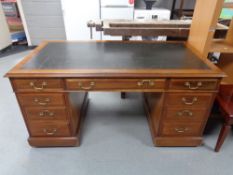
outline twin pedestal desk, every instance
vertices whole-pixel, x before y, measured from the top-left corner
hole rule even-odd
[[[63,42],[45,42],[40,45],[28,56],[5,75],[9,78],[20,106],[29,135],[28,141],[31,146],[40,147],[67,146],[75,146],[80,144],[80,130],[83,118],[88,102],[87,96],[88,92],[95,91],[134,92],[142,93],[144,97],[144,104],[153,141],[156,146],[199,146],[202,142],[202,134],[209,116],[212,105],[219,87],[220,82],[224,74],[207,60],[201,60],[184,43],[162,43],[140,42]]]

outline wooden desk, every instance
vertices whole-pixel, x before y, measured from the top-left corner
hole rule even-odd
[[[145,103],[145,107],[154,144],[158,146],[197,146],[201,144],[203,131],[207,120],[221,80],[224,75],[221,71],[206,60],[201,60],[182,43],[174,43],[120,42],[46,42],[37,47],[33,52],[6,74],[10,79],[23,115],[29,134],[29,144],[33,146],[74,146],[79,144],[80,132],[80,126],[87,102],[87,93],[91,91],[109,91],[140,92],[144,94]]]

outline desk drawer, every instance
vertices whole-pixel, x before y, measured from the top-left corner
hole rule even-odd
[[[162,127],[161,134],[161,135],[166,136],[197,136],[201,134],[202,123],[193,123],[191,124],[186,122],[172,123],[165,122]]]
[[[71,134],[69,127],[69,124],[66,122],[30,122],[29,125],[29,129],[32,137],[33,136],[44,136],[48,137],[63,136],[70,136]]]
[[[174,108],[169,108],[165,109],[164,120],[167,121],[191,121],[189,122],[196,121],[202,121],[206,118],[206,114],[207,110],[203,108],[189,108],[178,107]]]
[[[172,79],[170,82],[169,87],[170,89],[188,90],[213,90],[217,89],[218,85],[218,80],[214,79]]]
[[[203,107],[201,108],[209,107],[210,103],[213,99],[213,94],[211,93],[169,93],[166,98],[166,105],[172,106],[187,107]]]
[[[64,105],[65,105],[64,95],[60,93],[37,93],[33,94],[18,94],[17,96],[19,101],[22,106],[40,106],[42,107],[47,106]]]
[[[12,80],[14,87],[16,91],[43,91],[58,90],[62,90],[63,88],[63,81],[60,79],[43,79],[37,78],[39,79],[14,79]]]
[[[25,107],[24,112],[25,110],[26,116],[29,120],[37,120],[41,121],[46,120],[67,120],[67,112],[65,107],[33,107]]]
[[[67,79],[66,82],[66,88],[69,90],[89,90],[87,91],[94,90],[92,91],[99,90],[133,90],[137,89],[144,90],[151,89],[149,90],[163,89],[165,88],[165,84],[166,80],[164,79]]]

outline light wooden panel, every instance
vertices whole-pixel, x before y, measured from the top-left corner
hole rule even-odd
[[[207,57],[212,40],[218,20],[219,17],[221,12],[224,1],[225,0],[197,0],[194,12],[193,19],[191,26],[190,33],[188,40],[188,45],[189,45],[200,54],[203,58]]]
[[[214,52],[229,53],[233,53],[233,46],[232,42],[231,44],[227,42],[225,41],[227,40],[213,40],[211,43],[210,47],[209,52]]]
[[[233,53],[229,54],[229,53],[227,54],[221,54],[220,60],[217,66],[221,69],[226,73],[228,77],[224,78],[222,82],[222,84],[233,84]]]
[[[227,36],[226,34],[226,39],[222,40],[214,40],[211,42],[211,46],[209,51],[212,52],[230,53],[233,53],[233,20],[231,20],[231,23],[228,29]]]
[[[233,48],[233,20],[232,18],[231,23],[229,29],[227,33],[226,40],[227,43],[232,45]]]

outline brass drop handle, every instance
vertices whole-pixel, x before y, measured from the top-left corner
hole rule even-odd
[[[57,129],[56,128],[52,129],[48,129],[44,128],[43,131],[46,135],[51,135],[49,136],[54,135],[55,135],[57,131]]]
[[[85,90],[90,90],[94,88],[95,86],[95,82],[91,81],[93,82],[90,82],[89,86],[85,86],[87,87],[83,86],[82,82],[79,82],[79,88]]]
[[[203,86],[203,83],[201,82],[197,82],[196,86],[191,86],[193,85],[189,82],[185,82],[184,85],[185,86],[192,90],[194,90],[198,89]]]
[[[185,110],[177,112],[177,114],[180,118],[181,117],[185,115],[190,116],[188,117],[192,117],[193,116],[193,112],[189,110]]]
[[[37,98],[35,98],[34,101],[35,102],[40,105],[44,106],[48,104],[50,102],[50,98],[45,98],[43,103],[42,101],[41,101]]]
[[[178,133],[183,133],[189,130],[188,128],[184,127],[182,128],[175,128],[175,131]]]
[[[47,86],[47,82],[43,81],[41,84],[41,87],[37,87],[35,84],[35,82],[30,82],[30,86],[35,90],[42,90]]]
[[[143,85],[148,84],[150,86],[154,86],[155,84],[155,82],[151,80],[144,80],[137,82],[137,85],[140,86],[145,86]]]
[[[53,117],[54,116],[54,112],[50,112],[49,110],[45,110],[41,112],[39,112],[39,116],[41,117],[50,116],[48,117]]]
[[[188,100],[184,97],[183,96],[182,100],[184,104],[189,105],[193,105],[198,99],[199,98],[195,97],[191,100],[190,101]]]

